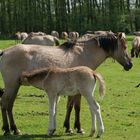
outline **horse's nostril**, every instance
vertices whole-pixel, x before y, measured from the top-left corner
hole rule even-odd
[[[127,71],[132,68],[133,65],[130,61],[130,63],[124,66],[124,69]]]

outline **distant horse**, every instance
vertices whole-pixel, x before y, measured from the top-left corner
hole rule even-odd
[[[99,82],[99,90],[100,96],[104,96],[105,92],[105,85],[102,76],[93,71],[89,68],[84,66],[78,66],[80,67],[66,68],[57,68],[55,67],[38,69],[31,72],[24,72],[21,76],[20,80],[21,84],[26,85],[31,85],[38,88],[43,90],[47,93],[49,100],[49,120],[48,135],[52,135],[56,129],[56,122],[57,104],[59,96],[63,95],[66,96],[72,96],[78,93],[85,97],[88,103],[90,110],[92,119],[91,120],[92,123],[91,128],[90,136],[93,136],[96,131],[96,119],[94,118],[97,118],[98,128],[98,135],[96,136],[100,137],[104,131],[104,127],[102,119],[100,107],[98,103],[93,99],[92,95],[94,95],[95,86],[96,82],[96,78]]]
[[[51,34],[53,36],[59,38],[59,33],[56,31],[52,31]]]
[[[68,33],[66,32],[62,32],[61,34],[61,38],[66,40],[68,37]]]
[[[20,43],[18,42],[25,40],[28,36],[29,35],[25,32],[16,32],[15,35],[16,39],[16,43]]]
[[[69,39],[73,40],[74,41],[78,39],[79,37],[79,33],[77,32],[69,32],[69,36],[68,34]]]
[[[59,39],[53,36],[49,35],[45,35],[38,33],[40,34],[35,33],[37,34],[32,34],[28,36],[25,40],[22,41],[22,44],[34,44],[38,45],[51,46],[58,46],[59,44]]]
[[[140,37],[136,36],[132,42],[131,56],[132,57],[136,56],[137,58],[139,56],[140,50]]]
[[[0,69],[4,83],[5,88],[4,93],[1,100],[1,106],[3,125],[3,130],[5,135],[10,134],[9,123],[11,128],[15,135],[21,134],[15,123],[12,111],[14,103],[18,90],[20,86],[19,80],[20,76],[23,71],[31,71],[31,70],[45,67],[56,66],[64,68],[72,67],[77,66],[87,66],[93,69],[95,69],[101,64],[108,58],[111,57],[120,63],[124,68],[127,72],[132,66],[131,59],[128,54],[126,41],[122,36],[121,32],[117,37],[113,35],[103,35],[91,38],[86,40],[82,39],[72,45],[70,43],[66,43],[58,47],[50,47],[35,45],[28,45],[20,44],[0,51],[1,58],[0,61]],[[76,111],[75,120],[75,128],[77,128],[77,132],[82,132],[80,122],[80,110],[81,94],[68,98],[67,109],[67,113],[64,125],[66,128],[66,132],[70,132],[70,128],[69,121],[71,111],[74,105]],[[62,47],[66,45],[68,47]],[[8,120],[9,117],[9,122]]]

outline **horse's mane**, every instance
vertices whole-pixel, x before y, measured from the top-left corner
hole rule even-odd
[[[58,47],[68,50],[71,49],[73,49],[76,44],[76,42],[74,41],[67,41],[65,42]]]
[[[95,40],[97,42],[98,46],[99,46],[105,50],[105,51],[109,52],[110,50],[113,51],[117,48],[117,36],[116,38],[115,34],[109,33],[105,35],[105,34],[96,35],[94,34],[86,34],[82,37],[77,40],[78,45],[82,45],[80,46],[86,45],[84,46],[88,45],[89,42]]]
[[[114,35],[116,34],[110,33],[106,34],[102,34],[98,35],[92,34],[88,35],[90,34],[87,34],[83,36],[76,41],[67,41],[60,45],[59,47],[65,50],[70,50],[74,49],[76,45],[81,46],[88,46],[89,43],[94,40],[98,45],[99,46],[105,50],[106,52],[113,51],[117,48],[117,37]]]
[[[106,51],[109,52],[110,51],[114,51],[117,47],[117,37],[114,35],[103,35],[105,36],[101,36],[95,37],[97,40],[101,48],[102,48]]]

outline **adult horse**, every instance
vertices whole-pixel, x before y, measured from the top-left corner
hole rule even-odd
[[[138,36],[137,36],[133,39],[132,43],[131,56],[132,57],[136,56],[137,58],[139,56],[140,50],[140,37]]]
[[[69,45],[73,47],[62,47],[70,44],[66,43],[60,47],[48,47],[36,45],[26,45],[20,44],[4,50],[0,52],[1,56],[0,65],[0,69],[3,79],[5,88],[4,93],[2,97],[1,104],[2,117],[3,123],[3,130],[5,135],[10,134],[9,123],[10,123],[11,130],[17,135],[20,134],[20,130],[18,129],[14,120],[13,114],[12,112],[13,106],[20,84],[19,80],[20,76],[23,71],[30,71],[34,69],[46,67],[51,66],[57,66],[65,68],[67,67],[82,66],[80,65],[91,67],[89,68],[96,69],[106,58],[111,57],[117,61],[123,66],[125,70],[131,69],[132,65],[131,60],[128,55],[127,49],[127,45],[124,38],[123,38],[121,32],[117,37],[113,35],[107,35],[94,37],[86,40],[80,41],[78,45]],[[80,120],[79,121],[80,104],[81,96],[79,95],[74,98],[69,98],[67,117],[68,116],[65,122],[69,119],[69,116],[72,108],[69,105],[72,101],[72,106],[74,105],[76,109],[76,114],[75,126],[78,130],[78,132],[81,131]],[[65,123],[66,131],[69,131],[69,122]]]
[[[51,35],[45,35],[41,34],[43,35],[40,34],[40,35],[36,33],[34,33],[30,35],[24,40],[23,40],[22,44],[34,44],[38,45],[51,46],[56,46],[57,45],[58,47],[59,43],[59,39]]]

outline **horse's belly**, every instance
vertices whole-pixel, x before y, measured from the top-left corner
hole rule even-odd
[[[62,90],[61,91],[59,94],[60,95],[69,96],[73,96],[79,93],[77,92],[78,90],[76,88],[72,87],[67,87]]]

